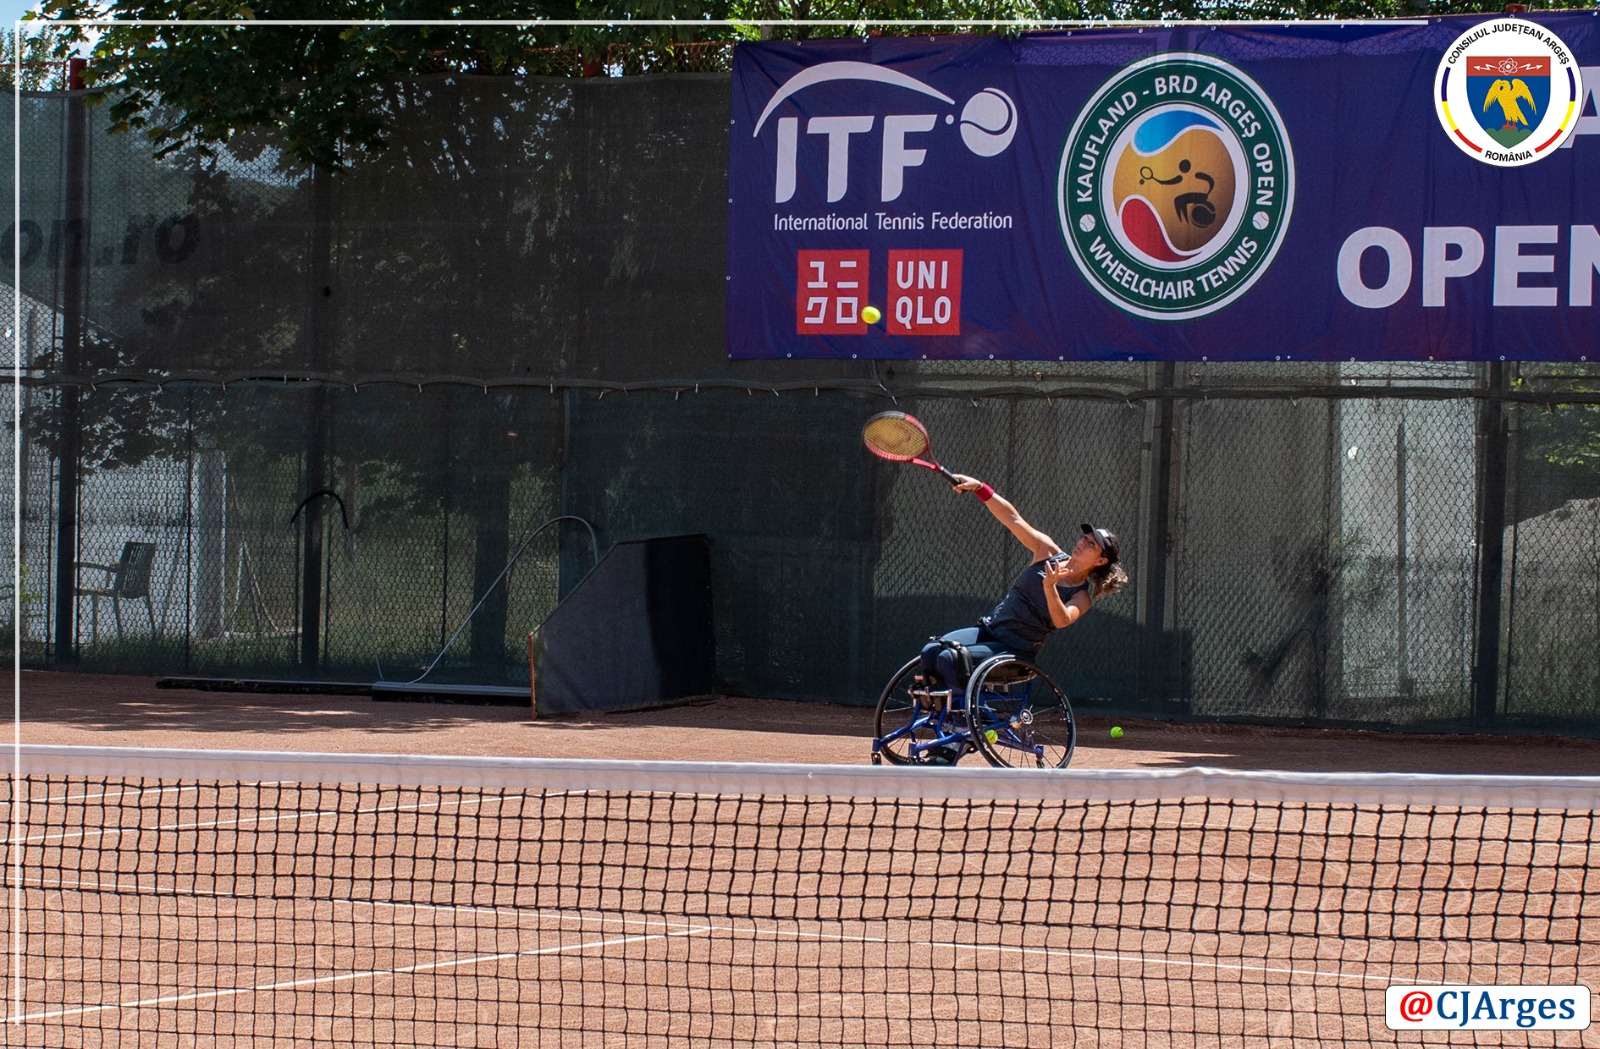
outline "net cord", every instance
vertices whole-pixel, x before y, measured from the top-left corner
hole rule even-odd
[[[1378,806],[1600,811],[1600,776],[1476,776],[1432,774],[1245,771],[1201,767],[1155,770],[1024,770],[699,762],[323,753],[21,745],[17,754],[18,776],[78,776],[236,782],[366,783],[405,786],[458,786],[524,790],[736,795],[847,796],[893,799],[1120,801],[1198,797],[1260,802]]]

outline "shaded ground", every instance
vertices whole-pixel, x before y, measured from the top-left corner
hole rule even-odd
[[[471,755],[864,764],[870,759],[871,710],[854,707],[727,697],[657,711],[532,720],[524,707],[375,701],[366,697],[240,694],[157,688],[154,678],[25,671],[21,676],[17,731],[23,743],[312,752]],[[1124,721],[1125,737],[1112,741],[1107,718],[1084,717],[1074,769],[1211,767],[1249,769],[1497,774],[1600,775],[1600,741],[1541,737],[1435,736],[1365,732]]]

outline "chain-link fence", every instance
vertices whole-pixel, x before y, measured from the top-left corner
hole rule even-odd
[[[24,578],[19,622],[27,664],[194,676],[407,681],[423,673],[484,685],[526,682],[526,637],[613,541],[702,532],[711,539],[718,681],[726,692],[864,703],[923,640],[988,612],[1026,555],[974,500],[954,497],[934,473],[876,462],[859,448],[859,424],[870,412],[898,405],[927,421],[942,461],[987,480],[1063,542],[1088,520],[1119,532],[1132,584],[1046,648],[1044,663],[1086,710],[1330,723],[1600,732],[1600,368],[1515,365],[1259,365],[728,361],[723,344],[727,79],[725,73],[586,80],[419,78],[386,89],[399,121],[391,148],[335,176],[294,168],[266,137],[240,136],[219,159],[153,158],[137,137],[110,134],[81,94],[21,95],[21,280],[0,289],[22,380],[19,442],[0,453],[18,481]]]

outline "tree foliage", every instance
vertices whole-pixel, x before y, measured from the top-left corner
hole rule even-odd
[[[340,169],[362,153],[384,148],[387,138],[375,91],[394,78],[439,73],[507,76],[598,73],[611,44],[700,38],[696,20],[723,16],[719,5],[653,3],[642,5],[491,1],[464,8],[437,0],[326,0],[313,10],[291,0],[272,0],[252,6],[222,2],[173,3],[160,0],[45,0],[46,14],[61,20],[118,19],[93,39],[87,81],[90,86],[118,86],[110,111],[117,129],[143,132],[163,152],[193,147],[211,151],[246,129],[271,128],[281,136],[286,152],[301,161]],[[660,17],[682,18],[685,28],[641,32],[629,23]],[[616,27],[548,24],[545,19],[612,19]],[[81,46],[92,42],[87,27],[65,28],[63,37]],[[231,21],[238,24],[152,25],[173,19]],[[249,25],[315,17],[320,24]],[[406,23],[455,19],[451,24],[419,25]]]
[[[72,49],[63,32],[46,28],[26,15],[21,27],[8,27],[0,36],[0,85],[8,88],[19,85],[17,70],[19,51],[21,62],[20,88],[26,91],[58,90],[66,87],[67,58]]]
[[[1575,403],[1554,405],[1548,408],[1525,408],[1519,417],[1523,445],[1542,461],[1544,470],[1552,477],[1559,479],[1559,486],[1588,497],[1600,492],[1600,405]],[[1588,369],[1567,365],[1548,365],[1538,367],[1542,373],[1533,384],[1519,377],[1516,385],[1520,391],[1542,386],[1549,390],[1592,396],[1600,391],[1600,385]]]
[[[54,30],[52,47],[91,47],[88,84],[121,88],[111,106],[116,127],[146,134],[162,150],[217,148],[245,129],[268,128],[278,132],[295,159],[336,168],[386,144],[384,115],[374,108],[374,86],[397,77],[449,72],[493,76],[602,75],[653,69],[727,68],[731,42],[760,37],[795,39],[936,31],[1014,31],[1088,21],[1264,20],[1410,16],[1473,10],[1471,0],[1081,0],[1068,6],[1025,0],[550,0],[482,0],[465,6],[434,0],[325,0],[311,7],[300,0],[258,0],[254,5],[213,0],[44,0],[43,15],[60,20],[116,19],[97,33],[77,25]],[[309,17],[322,24],[276,25],[270,33],[245,24],[157,25],[157,21],[286,22]]]

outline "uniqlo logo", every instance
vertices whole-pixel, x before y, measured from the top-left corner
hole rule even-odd
[[[942,250],[891,250],[888,254],[888,279],[889,291],[886,330],[891,335],[952,335],[960,333],[962,270],[963,251],[959,249]]]
[[[849,334],[864,334],[868,327],[860,317],[861,309],[867,305],[869,252],[864,250],[803,250],[798,252],[796,301],[797,333],[802,335]]]

